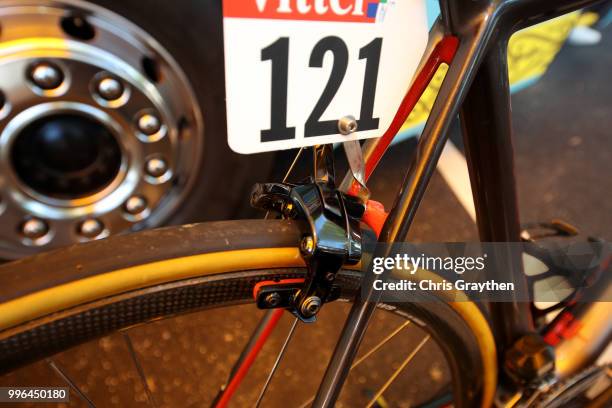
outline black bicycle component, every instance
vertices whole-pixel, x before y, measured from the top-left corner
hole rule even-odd
[[[276,284],[274,285],[264,286],[260,288],[256,296],[256,303],[259,309],[263,309],[286,308],[290,308],[295,297],[301,286],[294,284]]]
[[[605,407],[609,406],[610,399],[610,393],[602,392],[593,401],[584,395],[588,390],[593,388],[596,383],[605,377],[611,367],[609,363],[608,365],[593,365],[586,368],[569,377],[560,379],[552,379],[548,382],[536,388],[519,389],[519,388],[503,390],[504,394],[498,400],[499,406],[509,406],[509,402],[513,401],[512,407],[546,408],[577,407]]]
[[[521,238],[524,242],[523,246],[525,253],[535,258],[544,264],[547,270],[535,275],[526,275],[525,279],[528,285],[529,297],[535,300],[539,299],[535,289],[536,283],[555,277],[562,277],[574,291],[555,304],[545,308],[538,308],[532,303],[530,308],[535,319],[541,319],[553,311],[568,307],[574,304],[578,298],[599,279],[606,269],[611,255],[605,241],[595,237],[579,237],[579,229],[568,222],[558,219],[554,219],[549,222],[533,222],[522,225]],[[580,241],[576,237],[583,238]]]
[[[271,283],[267,285],[263,285],[257,290],[256,297],[256,305],[261,309],[271,309],[282,308],[289,309],[289,311],[302,321],[307,323],[316,321],[316,315],[323,304],[321,300],[318,296],[311,296],[305,299],[300,305],[300,314],[295,304],[303,288],[305,282],[295,283],[283,283],[282,281],[278,283]],[[341,294],[340,287],[332,284],[330,290],[324,302],[331,302],[337,300]]]
[[[560,380],[547,389],[540,392],[532,405],[533,408],[558,408],[570,406],[587,406],[587,402],[586,398],[582,399],[580,397],[597,383],[612,368],[611,364],[599,366],[591,366],[568,378]],[[603,395],[602,401],[602,405],[594,405],[588,404],[589,407],[599,406],[600,407],[609,406],[610,400],[610,396]]]
[[[362,252],[360,221],[366,206],[356,198],[343,193],[335,187],[333,157],[331,146],[326,145],[314,147],[315,178],[299,184],[281,183],[259,183],[255,185],[251,197],[251,205],[256,208],[277,212],[288,218],[306,221],[306,226],[300,246],[301,253],[307,264],[308,272],[305,281],[289,301],[286,291],[276,293],[280,296],[279,305],[272,305],[264,299],[271,294],[266,290],[260,290],[256,300],[259,307],[287,307],[303,321],[312,321],[323,303],[333,300],[334,282],[336,274],[344,264],[355,264],[360,261]]]
[[[555,363],[555,357],[553,348],[545,342],[543,338],[537,334],[533,333],[529,333],[517,340],[505,353],[504,366],[505,373],[511,377],[516,383],[528,385],[529,386],[542,383],[549,376],[554,375]]]

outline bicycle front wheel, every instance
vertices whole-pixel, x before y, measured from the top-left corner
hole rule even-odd
[[[300,224],[292,221],[268,220],[251,220],[208,223],[167,228],[114,237],[43,254],[0,266],[0,365],[0,372],[6,372],[95,338],[107,335],[134,325],[182,313],[252,302],[252,290],[256,283],[266,280],[304,277],[306,271],[299,252]],[[428,332],[443,353],[451,373],[454,405],[467,407],[491,405],[497,377],[495,348],[490,330],[484,317],[472,302],[450,303],[432,299],[432,302],[381,304],[381,308],[410,320]],[[341,298],[351,300],[359,288],[362,272],[358,270],[343,269],[338,275],[337,283],[341,288]]]

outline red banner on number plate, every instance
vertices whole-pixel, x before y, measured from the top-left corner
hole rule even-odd
[[[375,22],[379,7],[384,6],[388,0],[223,0],[223,11],[224,17],[267,19],[348,22],[356,22],[371,23]]]

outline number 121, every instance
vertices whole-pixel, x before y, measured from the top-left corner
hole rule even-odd
[[[330,50],[333,55],[333,64],[328,81],[322,93],[305,123],[304,133],[305,137],[321,136],[338,133],[337,124],[338,120],[319,120],[336,94],[345,76],[348,64],[348,49],[346,44],[341,38],[334,36],[329,36],[320,40],[314,47],[311,53],[309,63],[310,67],[322,67],[324,55]],[[271,127],[261,131],[261,141],[265,142],[291,139],[295,138],[295,127],[287,127],[287,99],[288,77],[289,37],[282,37],[261,51],[261,61],[270,60],[272,65],[271,110]],[[376,38],[368,44],[360,49],[359,59],[365,59],[366,63],[358,127],[359,131],[378,129],[379,125],[379,119],[373,117],[374,100],[382,45],[382,38]]]

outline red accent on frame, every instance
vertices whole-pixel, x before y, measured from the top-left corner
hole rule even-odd
[[[374,151],[365,164],[365,177],[367,181],[385,152],[393,139],[397,134],[422,95],[439,67],[443,63],[450,64],[456,53],[459,43],[458,37],[448,36],[442,39],[435,47],[431,55],[418,74],[409,90],[405,96],[390,126],[380,139]]]
[[[459,43],[458,37],[452,36],[445,37],[436,45],[429,58],[416,77],[412,85],[405,96],[389,128],[378,141],[377,145],[365,164],[365,177],[367,181],[371,175],[394,138],[416,105],[418,101],[426,89],[439,67],[443,63],[450,64],[456,53]],[[376,232],[377,238],[380,234],[388,213],[386,213],[382,204],[373,200],[369,200],[362,220]],[[359,187],[356,180],[349,189],[349,194],[356,194]]]
[[[271,280],[258,282],[254,287],[253,290],[253,297],[256,301],[259,290],[263,286],[269,286],[289,284],[293,284],[304,283],[306,279],[302,278],[295,278],[291,279],[285,279],[277,281],[273,281]]]
[[[562,339],[568,339],[576,335],[581,328],[583,324],[571,313],[567,311],[561,314],[552,328],[548,331],[544,337],[545,342],[552,346],[556,346]]]
[[[221,397],[214,408],[223,408],[227,406],[236,390],[254,362],[262,348],[278,323],[283,314],[284,309],[275,309],[271,318],[261,333],[253,347],[249,352],[223,392]],[[296,278],[294,279],[286,279],[278,281],[262,281],[257,283],[253,289],[253,296],[256,300],[257,294],[262,286],[303,283],[306,279],[302,278]]]
[[[377,201],[369,200],[367,203],[365,212],[362,218],[362,221],[375,231],[377,237],[379,237],[383,226],[386,219],[388,215],[385,211],[383,204]]]

